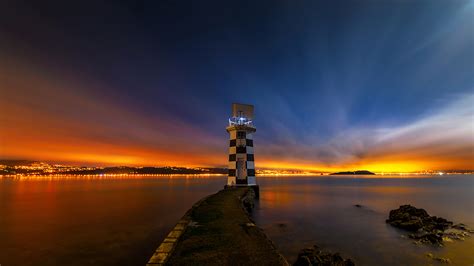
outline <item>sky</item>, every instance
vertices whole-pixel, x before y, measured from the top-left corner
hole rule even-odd
[[[233,102],[255,104],[254,124],[258,128],[254,138],[256,167],[331,171],[357,169],[380,171],[414,171],[444,169],[474,169],[474,1],[375,0],[343,1],[88,1],[0,1],[0,158],[29,159],[81,165],[194,166],[227,166],[228,134],[225,130]]]

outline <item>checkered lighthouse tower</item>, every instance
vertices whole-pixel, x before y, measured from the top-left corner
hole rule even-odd
[[[256,130],[252,123],[254,109],[253,105],[241,104],[234,103],[232,106],[232,116],[229,120],[229,125],[226,129],[230,136],[229,158],[228,177],[227,186],[256,186],[254,159],[253,134]]]

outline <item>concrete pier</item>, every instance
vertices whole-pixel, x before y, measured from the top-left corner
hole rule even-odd
[[[250,218],[246,210],[254,206],[250,203],[255,198],[256,194],[254,189],[250,187],[236,187],[222,190],[201,200],[192,207],[176,225],[151,257],[147,265],[279,265],[288,265],[287,262],[260,228],[256,226]]]

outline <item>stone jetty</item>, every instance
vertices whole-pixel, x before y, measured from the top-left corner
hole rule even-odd
[[[176,225],[151,257],[147,265],[279,265],[288,265],[287,261],[277,250],[271,241],[260,228],[256,226],[247,213],[253,208],[253,201],[256,195],[254,187],[234,187],[222,190],[201,200],[192,207]]]

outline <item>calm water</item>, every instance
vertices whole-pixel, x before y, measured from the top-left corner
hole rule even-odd
[[[394,178],[386,179],[374,178],[328,177],[270,178],[260,179],[261,193],[258,210],[254,215],[257,224],[262,227],[289,261],[293,263],[300,248],[316,244],[328,250],[340,252],[344,256],[353,258],[358,265],[425,265],[436,264],[425,255],[428,251],[438,256],[450,258],[454,265],[474,265],[474,236],[463,242],[448,243],[442,249],[415,245],[410,240],[401,237],[405,232],[385,224],[389,211],[403,204],[409,204],[426,209],[430,215],[439,216],[474,227],[474,176],[456,176],[425,178]],[[355,208],[353,204],[362,204],[364,208]]]
[[[16,265],[143,265],[167,233],[192,204],[201,198],[222,188],[226,177],[165,177],[161,178],[86,179],[36,179],[22,180],[0,179],[0,262],[1,266]],[[262,227],[291,263],[301,248],[315,244],[354,259],[360,265],[425,265],[433,263],[423,255],[427,252],[452,259],[454,265],[474,265],[474,237],[462,242],[449,243],[443,248],[433,248],[413,245],[410,240],[400,237],[404,232],[386,225],[384,221],[388,215],[388,211],[406,203],[427,209],[430,214],[444,217],[474,227],[474,176],[467,175],[429,178],[396,178],[386,179],[339,177],[260,177],[261,197],[253,216],[258,225]],[[353,204],[362,204],[365,208],[355,208]]]
[[[223,178],[158,178],[150,179],[142,178],[105,180],[101,179],[79,180],[0,180],[0,266],[21,265],[144,265],[169,231],[195,201],[222,188]]]

